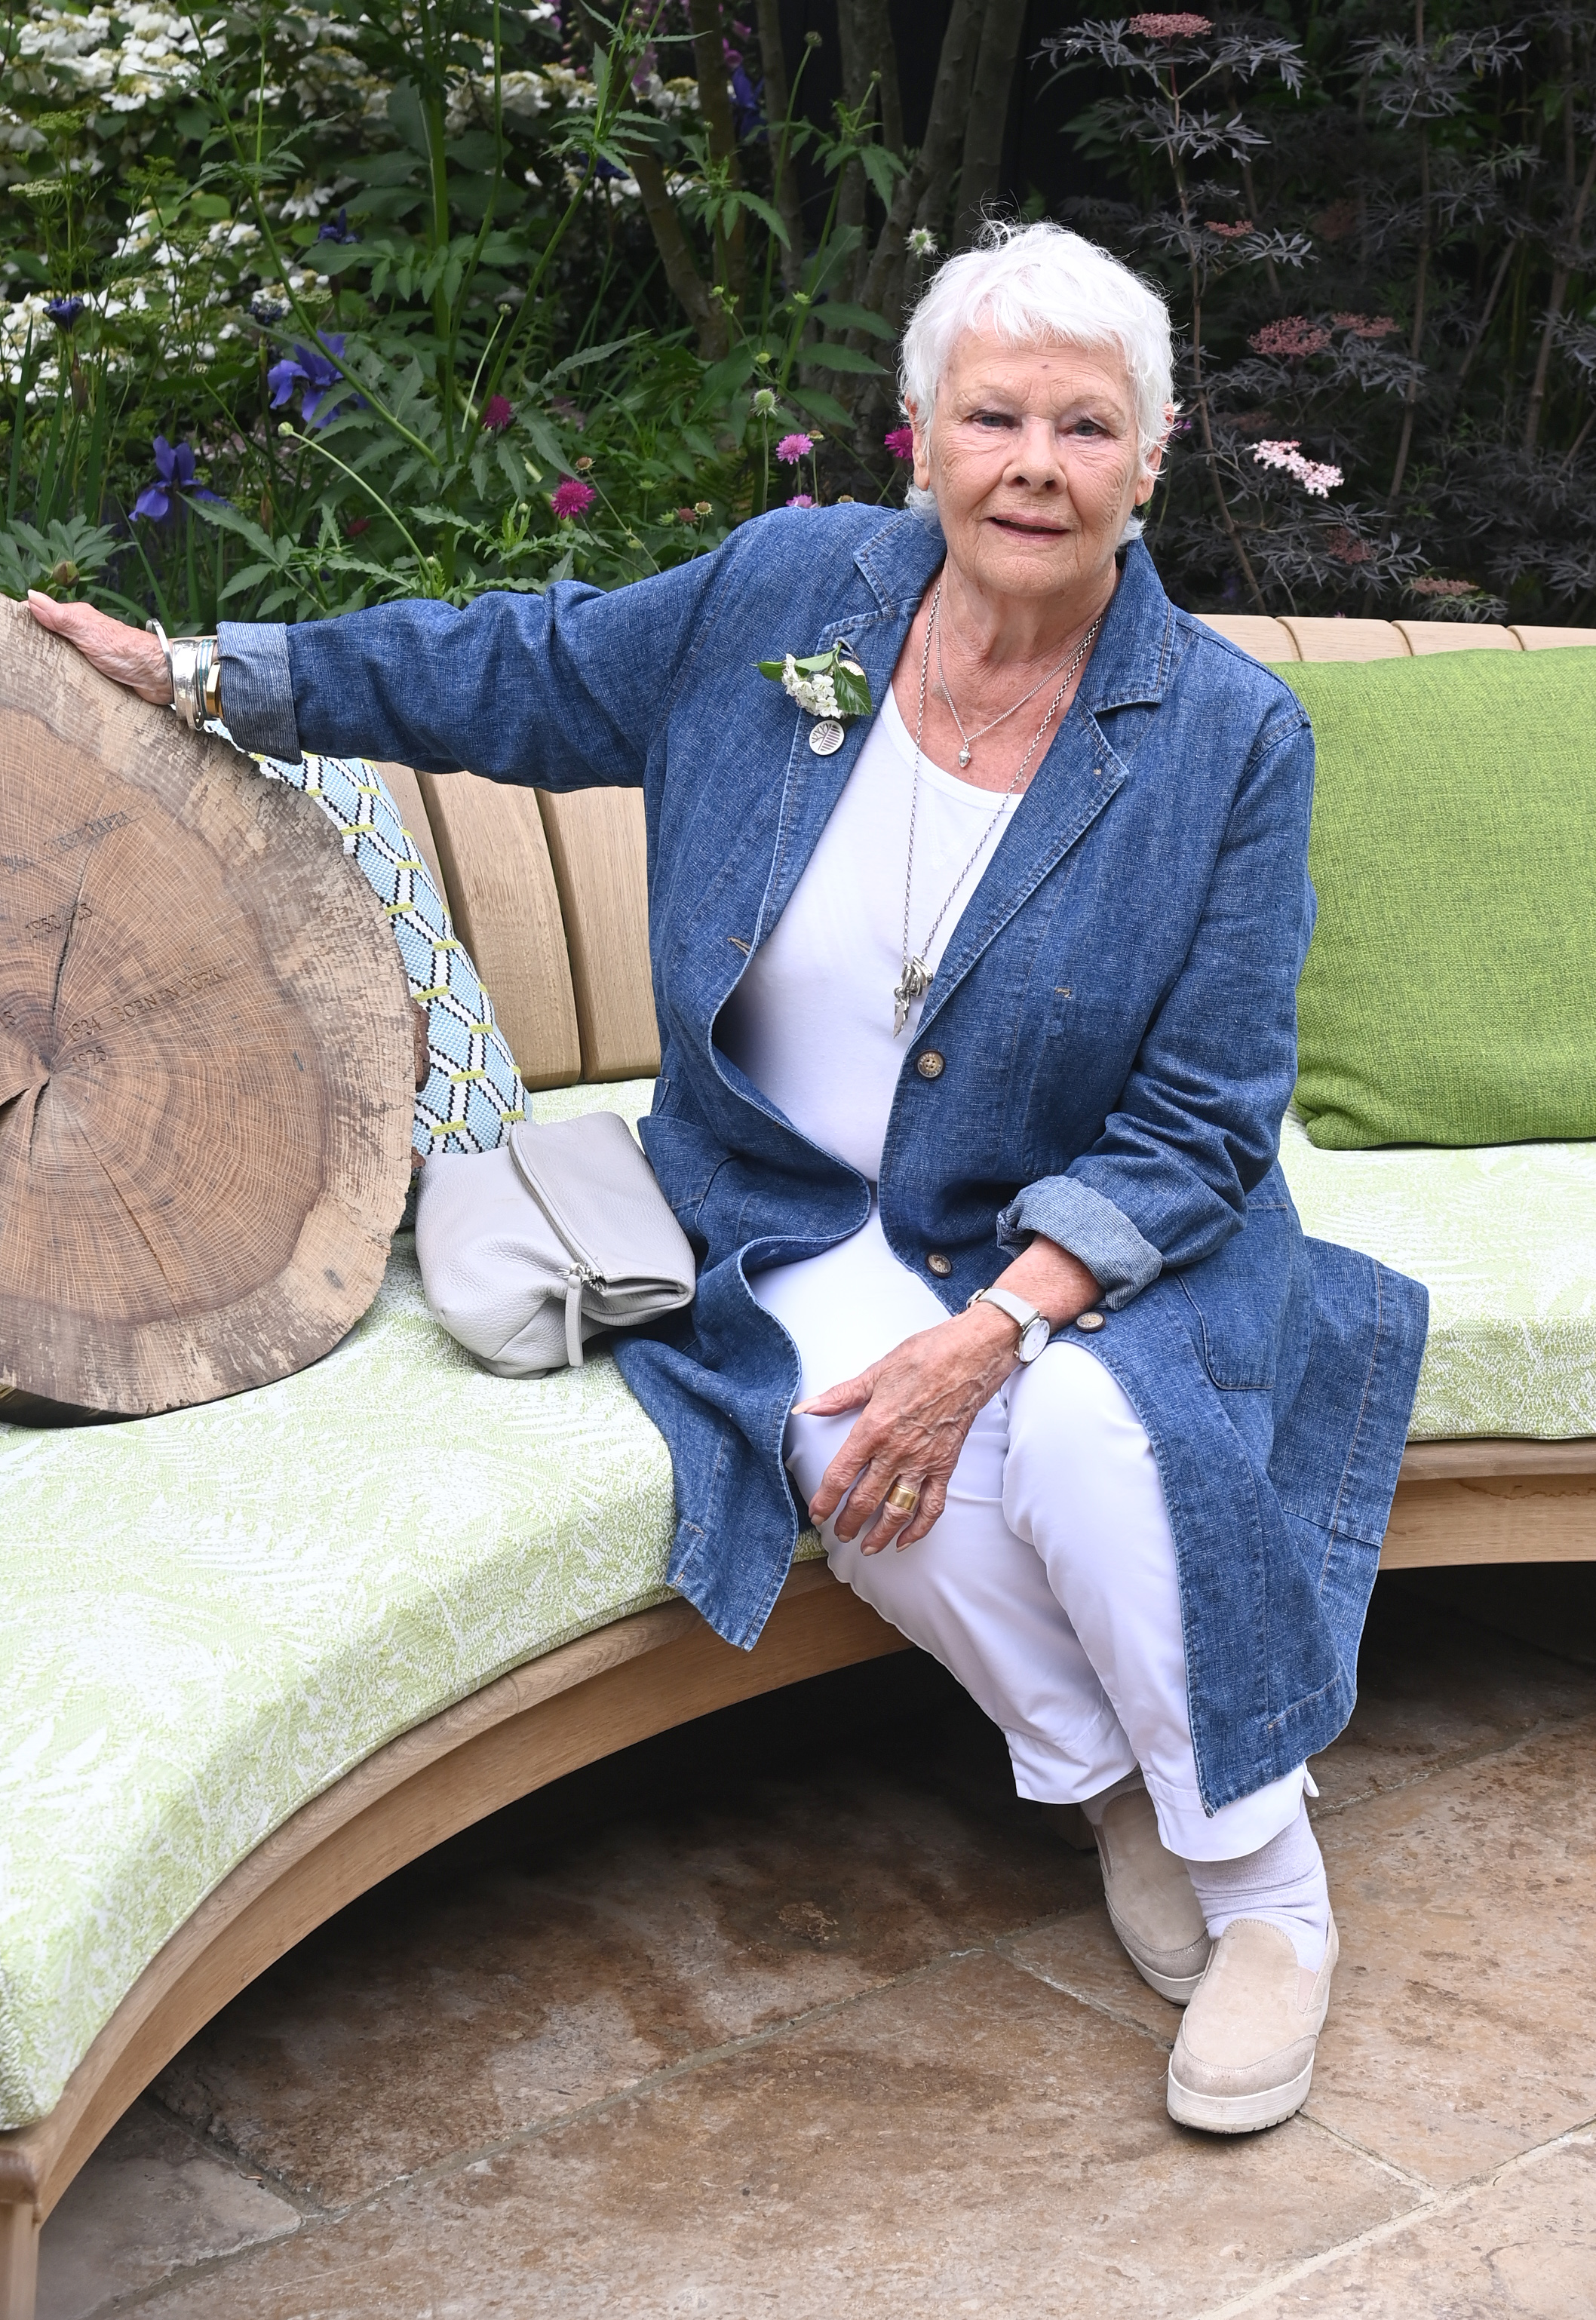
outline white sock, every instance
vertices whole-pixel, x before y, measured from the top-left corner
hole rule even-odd
[[[1145,1784],[1141,1771],[1138,1769],[1116,1781],[1097,1794],[1083,1801],[1080,1808],[1090,1826],[1094,1829],[1101,1826],[1107,1805],[1122,1795],[1142,1788]]]
[[[1211,1935],[1217,1942],[1229,1923],[1240,1918],[1257,1919],[1280,1926],[1292,1939],[1301,1966],[1315,1973],[1322,1964],[1328,1939],[1329,1905],[1325,1868],[1303,1802],[1295,1819],[1266,1844],[1249,1854],[1229,1861],[1184,1862]]]

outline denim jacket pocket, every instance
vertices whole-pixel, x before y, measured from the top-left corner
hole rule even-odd
[[[1283,1321],[1290,1298],[1301,1242],[1301,1230],[1290,1203],[1266,1199],[1249,1204],[1246,1223],[1217,1253],[1177,1276],[1197,1318],[1203,1362],[1211,1381],[1220,1391],[1272,1391],[1274,1386]]]

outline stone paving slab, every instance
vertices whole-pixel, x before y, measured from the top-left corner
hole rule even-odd
[[[139,2104],[124,2116],[66,2194],[42,2239],[37,2320],[81,2320],[113,2297],[148,2288],[177,2271],[189,2271],[297,2231],[301,2218],[296,2208],[249,2174],[214,2154],[148,2105]]]
[[[1296,2320],[1309,2312],[1339,2320],[1588,2320],[1596,2305],[1596,2139],[1582,2134],[1510,2165],[1489,2181],[1413,2215],[1394,2229],[1372,2233],[1365,2243],[1304,2270],[1287,2284],[1238,2301],[1197,2320]]]
[[[1222,2143],[1172,2127],[1162,2107],[1163,2069],[1178,2016],[1136,1978],[1109,1930],[1095,1862],[1064,1850],[1043,1815],[1014,1799],[1002,1742],[933,1664],[910,1654],[667,1735],[502,1813],[370,1895],[275,1967],[187,2048],[86,2172],[44,2234],[55,2320],[138,2308],[164,2320],[490,2320],[495,2315],[901,2320],[967,2310],[1019,2320],[1207,2320],[1245,2312],[1422,2320],[1590,2320],[1596,2080],[1582,2005],[1596,1961],[1596,1665],[1542,1643],[1596,1632],[1596,1570],[1537,1592],[1532,1573],[1473,1574],[1465,1602],[1385,1581],[1377,1590],[1353,1726],[1314,1768],[1345,1959],[1308,2113],[1272,2134]]]
[[[1092,2315],[1102,2320],[1173,2315],[1358,2235],[1414,2206],[1414,2189],[1310,2126],[1218,2144],[1173,2127],[1162,2111],[1163,2054],[1138,2035],[988,1954],[946,1961],[703,2069],[691,2071],[442,2180],[413,2188],[229,2275],[231,2320],[282,2320],[297,2310],[328,2320],[396,2320],[413,2310],[413,2253],[423,2246],[444,2291],[436,2319],[521,2320],[530,2306],[576,2320],[649,2320],[676,2311],[785,2320],[924,2320],[966,2309],[999,2315]],[[182,2320],[217,2309],[204,2284],[160,2307]]]

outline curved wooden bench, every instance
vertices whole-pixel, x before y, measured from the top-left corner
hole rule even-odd
[[[467,1826],[566,1773],[689,1719],[812,1676],[908,1648],[905,1640],[816,1561],[795,1566],[753,1652],[728,1646],[685,1602],[667,1603],[621,1621],[524,1665],[387,1745],[291,1817],[226,1878],[150,1965],[91,2046],[50,2117],[0,2138],[0,2316],[32,2320],[39,2230],[79,2169],[130,2103],[199,2029],[291,1946],[372,1886]]]
[[[905,1646],[904,1640],[816,1563],[793,1569],[757,1648],[747,1654],[723,1645],[685,1603],[661,1605],[527,1663],[384,1747],[301,1810],[240,1864],[157,1956],[97,2037],[50,2117],[0,2138],[0,2320],[32,2320],[39,2230],[68,2183],[123,2110],[189,2038],[286,1950],[384,1877],[488,1813],[577,1767],[712,1709]],[[476,959],[530,1088],[653,1077],[659,1065],[648,952],[642,802],[631,792],[556,797],[508,792],[467,775],[422,776],[391,764],[382,768]],[[1426,1442],[1408,1449],[1382,1557],[1383,1567],[1596,1558],[1596,1442]],[[1596,643],[1596,630],[1214,615],[1209,625],[1269,661],[1381,658],[1452,649],[1534,650]]]

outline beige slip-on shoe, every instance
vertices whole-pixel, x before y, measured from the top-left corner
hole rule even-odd
[[[1168,2068],[1167,2105],[1170,2116],[1182,2124],[1221,2134],[1246,2134],[1273,2126],[1294,2114],[1307,2098],[1311,2083],[1317,2039],[1327,2012],[1339,1942],[1332,1916],[1325,1959],[1316,1975],[1300,1966],[1290,1937],[1281,1927],[1256,1919],[1238,1919],[1225,1928],[1180,2028]]]
[[[1177,2006],[1185,2006],[1202,1980],[1211,1946],[1201,1908],[1183,1863],[1161,1844],[1153,1801],[1143,1786],[1111,1799],[1095,1833],[1109,1912],[1115,1933],[1141,1977],[1159,1994]]]

